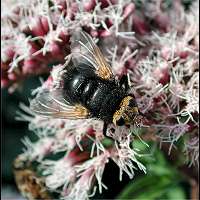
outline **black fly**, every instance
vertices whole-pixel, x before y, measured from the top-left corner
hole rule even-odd
[[[127,125],[137,123],[137,118],[139,114],[138,108],[134,96],[129,93],[128,76],[123,76],[120,81],[116,80],[109,65],[106,61],[100,50],[96,45],[88,34],[84,32],[79,32],[78,34],[74,34],[71,39],[71,53],[70,60],[64,68],[61,76],[62,84],[59,88],[51,89],[43,89],[31,103],[31,109],[38,114],[49,117],[75,119],[96,118],[104,121],[104,135],[108,124],[113,123],[118,126]]]

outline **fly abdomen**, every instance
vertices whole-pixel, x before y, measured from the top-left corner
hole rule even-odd
[[[126,93],[123,89],[119,88],[116,87],[106,95],[104,100],[101,105],[99,112],[99,118],[110,123],[112,122],[114,112],[118,109],[122,99],[125,97]]]
[[[106,110],[109,112],[109,109],[114,110],[110,107],[116,107],[113,103],[112,99],[111,98],[111,103],[108,99],[110,98],[110,94],[112,94],[112,92],[116,87],[116,85],[112,83],[108,82],[105,82],[101,80],[96,80],[96,81],[97,86],[96,87],[91,94],[92,94],[89,99],[87,106],[87,107],[92,115],[92,117],[93,117],[97,118],[102,119],[102,116],[101,111],[103,106],[104,108],[105,104],[104,102],[110,102],[108,103],[110,104],[105,106],[110,108]],[[111,113],[110,113],[111,115],[113,114]]]
[[[87,85],[88,81],[88,79],[77,71],[75,67],[74,69],[71,69],[70,74],[71,72],[70,78],[67,78],[65,79],[64,88],[66,95],[64,96],[68,97],[68,99],[70,98],[72,103],[82,103],[82,94],[86,85]],[[66,77],[68,77],[67,75]]]
[[[85,86],[82,92],[82,97],[81,97],[84,104],[84,105],[88,106],[90,103],[91,99],[94,94],[94,93],[96,90],[98,86],[98,82],[95,80],[90,80],[88,81],[87,81],[85,85],[83,86]]]
[[[64,87],[66,95],[65,94],[66,98],[70,99],[72,103],[80,103],[85,106],[88,107],[90,104],[91,99],[95,91],[98,86],[98,79],[94,79],[93,77],[87,77],[82,74],[75,68],[73,68],[72,70],[71,68],[70,74],[70,78],[66,78],[65,81]],[[69,76],[65,76],[68,77],[69,77]]]

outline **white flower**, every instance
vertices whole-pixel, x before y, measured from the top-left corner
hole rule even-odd
[[[31,142],[27,137],[25,138],[24,138],[23,142],[26,147],[26,149],[24,149],[24,152],[28,155],[30,160],[35,160],[40,161],[47,155],[52,152],[53,142],[54,144],[54,138],[46,137],[41,138],[36,142]]]
[[[42,166],[44,169],[43,174],[45,177],[46,186],[51,190],[55,190],[59,188],[60,186],[67,187],[70,182],[72,182],[75,177],[75,172],[74,168],[72,164],[73,164],[72,160],[71,160],[66,157],[56,161],[48,160],[46,160],[42,162]]]
[[[95,182],[96,179],[98,184],[100,194],[102,191],[102,187],[107,188],[102,182],[102,178],[106,162],[107,163],[108,162],[109,154],[108,152],[105,152],[100,155],[87,161],[80,165],[77,165],[75,168],[79,178],[76,182],[67,196],[64,197],[65,200],[83,200],[88,199],[91,194],[89,194]]]
[[[133,172],[138,168],[144,172],[145,174],[146,172],[146,168],[141,162],[137,160],[137,157],[140,157],[141,155],[135,151],[138,151],[135,149],[131,149],[129,145],[130,145],[130,142],[127,138],[127,141],[125,141],[122,143],[117,144],[117,142],[115,142],[115,147],[111,152],[111,157],[116,164],[117,164],[120,169],[119,179],[122,180],[122,178],[123,172],[127,173],[127,175],[131,178],[133,178],[135,173]]]

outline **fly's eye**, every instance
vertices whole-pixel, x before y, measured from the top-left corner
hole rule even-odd
[[[124,119],[121,117],[120,116],[119,120],[116,121],[116,124],[119,126],[123,126],[125,123]]]

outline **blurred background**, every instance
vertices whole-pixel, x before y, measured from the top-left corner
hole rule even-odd
[[[3,199],[7,198],[16,199],[22,198],[16,187],[14,179],[12,165],[14,160],[18,154],[22,153],[23,145],[21,139],[26,135],[30,135],[30,132],[28,130],[28,123],[20,121],[18,121],[15,119],[17,115],[16,112],[19,111],[19,103],[22,102],[28,105],[28,97],[30,97],[31,89],[39,86],[40,82],[36,79],[33,78],[26,81],[25,86],[21,91],[18,90],[11,94],[8,93],[7,89],[2,89],[1,93],[2,101],[2,108],[1,112],[2,116],[2,187],[1,194]]]

